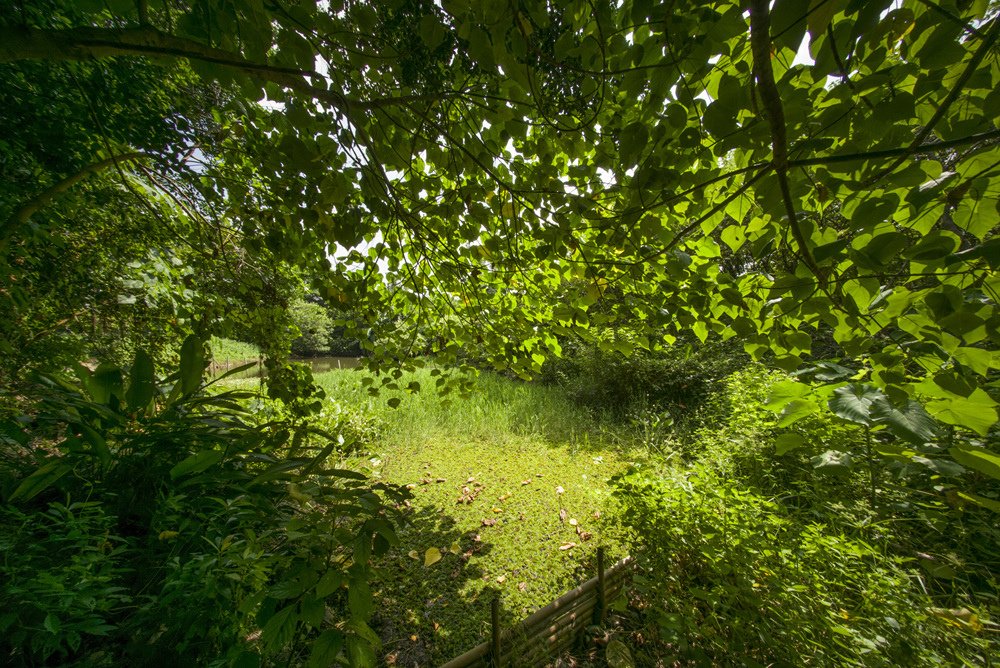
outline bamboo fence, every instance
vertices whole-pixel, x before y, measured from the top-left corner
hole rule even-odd
[[[604,569],[604,548],[598,548],[598,574],[583,584],[567,592],[551,603],[535,612],[512,628],[501,629],[499,621],[499,597],[491,600],[491,638],[444,664],[441,668],[497,668],[509,666],[523,667],[543,665],[550,659],[571,648],[582,630],[593,624],[603,622],[608,603],[621,593],[628,573],[635,564],[631,557],[624,559],[609,568]]]

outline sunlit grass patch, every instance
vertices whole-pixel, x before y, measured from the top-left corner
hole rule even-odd
[[[521,383],[493,375],[483,375],[471,396],[445,404],[432,392],[404,395],[398,409],[388,409],[386,394],[371,398],[361,386],[360,372],[335,372],[316,377],[332,400],[378,414],[385,424],[384,438],[353,462],[383,481],[412,486],[410,525],[400,530],[401,545],[385,558],[381,580],[375,583],[379,604],[375,622],[385,641],[384,654],[404,664],[436,665],[489,637],[489,601],[495,591],[500,592],[504,623],[514,623],[594,574],[596,547],[605,545],[613,559],[625,555],[623,538],[608,520],[616,514],[607,479],[623,470],[638,453],[618,451],[604,438],[595,419],[566,400],[557,389]]]

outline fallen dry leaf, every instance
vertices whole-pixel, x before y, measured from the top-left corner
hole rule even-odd
[[[509,493],[502,495],[499,497],[499,501],[504,501],[512,496],[512,494]]]
[[[411,490],[415,489],[417,486],[416,484],[412,483],[406,485],[406,489]]]
[[[416,550],[412,550],[408,552],[408,556],[414,559],[419,559],[419,554]]]
[[[592,538],[592,534],[589,532],[585,531],[581,531],[577,533],[579,537],[582,541],[588,541]]]
[[[525,582],[519,582],[517,586],[519,591],[523,592],[526,591],[527,587],[527,583]]]
[[[543,477],[543,474],[539,473],[536,473],[536,477],[540,478]]]
[[[436,563],[441,560],[442,556],[441,552],[437,547],[432,547],[427,549],[425,553],[424,560],[424,564],[426,568]]]
[[[528,479],[521,482],[522,487],[523,486],[530,484],[532,481],[532,479]]]
[[[492,509],[492,512],[497,513],[503,512],[501,511],[503,510],[499,508],[494,506]]]
[[[571,518],[569,520],[569,525],[574,527],[578,525],[577,519]]]
[[[559,548],[559,550],[563,551],[568,550],[574,547],[576,547],[576,543],[572,542],[564,542]]]
[[[567,511],[564,509],[560,509],[559,513],[559,517],[561,522],[565,522],[567,518]]]
[[[418,636],[414,634],[410,636],[410,640],[414,642],[415,642],[418,640]]]
[[[482,519],[482,525],[485,526],[492,526],[496,524],[498,520],[491,518],[484,518],[486,519]]]
[[[506,581],[506,577],[505,575],[501,575],[496,578],[497,583],[503,584],[502,583]]]
[[[475,478],[470,476],[467,480],[466,483],[471,483],[475,481]]]
[[[436,478],[435,482],[438,483],[442,483],[446,482],[446,479],[444,478]]]
[[[595,511],[593,515],[594,519],[598,519],[602,516],[601,515],[600,511]]]
[[[562,486],[557,486],[556,491],[557,494],[563,494],[565,490],[564,489]]]

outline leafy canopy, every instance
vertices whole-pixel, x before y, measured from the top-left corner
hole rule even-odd
[[[74,141],[88,160],[42,166],[41,188],[16,196],[0,237],[13,255],[32,225],[64,214],[54,204],[77,170],[119,168],[173,196],[174,208],[208,212],[237,235],[247,257],[264,256],[305,268],[323,298],[359,306],[373,332],[355,332],[379,360],[426,351],[454,361],[465,347],[526,377],[537,372],[565,334],[584,336],[604,325],[627,322],[634,332],[620,351],[669,345],[679,333],[743,340],[749,353],[793,372],[809,359],[828,358],[879,390],[901,411],[916,399],[939,422],[985,435],[997,419],[992,380],[996,365],[999,244],[996,239],[1000,92],[996,8],[981,0],[672,2],[429,2],[62,2],[52,0],[6,14],[0,27],[0,58],[5,74],[37,85],[83,63],[112,63],[126,73],[150,67],[184,68],[225,93],[203,99],[218,128],[207,143],[178,123],[173,144],[199,154],[198,166],[165,158],[162,136],[83,127],[102,141]],[[164,83],[157,92],[179,101],[179,88]]]

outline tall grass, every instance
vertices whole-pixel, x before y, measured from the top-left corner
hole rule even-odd
[[[212,336],[209,344],[212,354],[212,358],[215,363],[221,363],[245,361],[258,359],[260,355],[260,351],[258,347],[252,344],[225,338]]]
[[[401,388],[416,380],[424,390],[413,392],[384,390],[376,397],[371,396],[363,384],[364,371],[333,371],[318,375],[316,380],[332,399],[353,409],[378,416],[386,425],[386,438],[389,443],[404,445],[420,440],[458,434],[487,443],[502,443],[512,437],[536,436],[554,443],[568,444],[572,447],[585,447],[601,436],[603,427],[593,414],[571,402],[560,388],[516,381],[492,373],[479,375],[472,392],[463,398],[454,394],[442,396],[434,390],[436,378],[426,368],[405,374],[398,382]],[[393,398],[400,398],[398,408],[391,408],[387,402]]]

